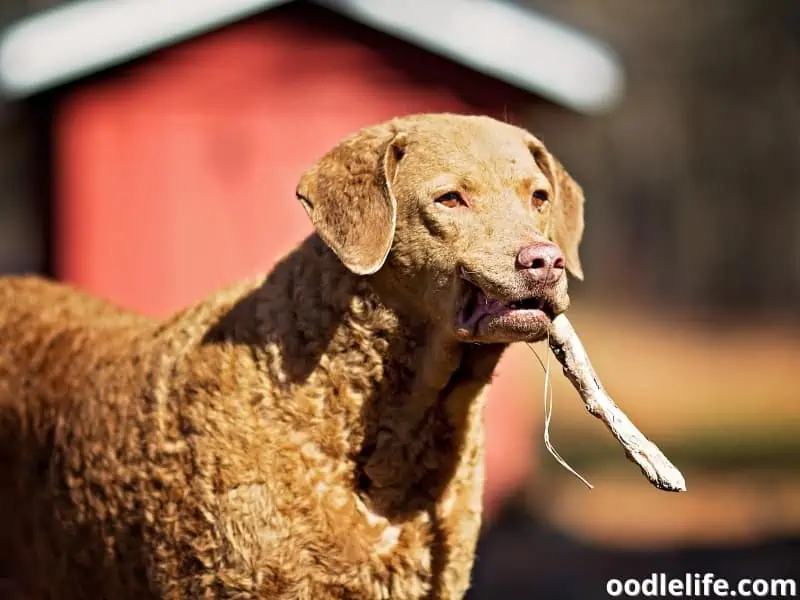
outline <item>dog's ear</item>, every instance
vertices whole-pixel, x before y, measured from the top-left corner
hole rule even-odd
[[[325,155],[302,176],[297,188],[296,194],[320,237],[333,251],[347,268],[359,275],[373,274],[383,266],[393,242],[397,215],[397,202],[392,190],[392,181],[405,149],[405,136],[389,126],[383,125],[364,130],[344,140]]]
[[[531,136],[529,144],[537,164],[548,178],[553,189],[551,220],[547,234],[549,238],[558,245],[564,254],[567,269],[578,279],[583,280],[583,273],[579,255],[579,248],[584,229],[584,196],[582,188],[567,172],[558,160],[547,151],[541,142]]]

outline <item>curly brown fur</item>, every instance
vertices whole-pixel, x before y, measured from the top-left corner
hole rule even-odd
[[[0,574],[29,599],[147,598],[394,599],[457,599],[467,590],[481,512],[483,434],[481,393],[508,342],[539,339],[545,331],[540,312],[520,313],[516,320],[464,319],[470,295],[506,301],[542,298],[549,317],[567,308],[565,275],[545,285],[531,280],[514,262],[520,247],[548,238],[559,242],[572,272],[581,273],[576,252],[583,225],[581,192],[535,138],[517,128],[483,117],[420,114],[369,128],[342,142],[303,176],[297,193],[317,230],[265,277],[224,290],[161,323],[131,314],[65,286],[35,278],[0,279]],[[434,200],[446,189],[459,190],[467,206],[447,206]],[[551,199],[540,206],[531,203],[531,193],[544,189]]]

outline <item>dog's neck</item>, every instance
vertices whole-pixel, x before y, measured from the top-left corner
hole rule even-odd
[[[345,453],[355,466],[353,484],[370,502],[374,510],[387,516],[420,510],[437,501],[461,464],[465,452],[474,455],[470,460],[481,460],[482,434],[480,391],[489,380],[504,347],[497,345],[471,345],[459,343],[431,320],[383,302],[372,279],[352,275],[319,239],[313,236],[275,270],[280,280],[264,285],[269,294],[287,293],[294,309],[291,314],[276,315],[266,321],[281,320],[285,334],[275,341],[281,355],[280,368],[293,382],[291,395],[303,394],[305,390],[331,390],[325,401],[326,418],[346,425]]]

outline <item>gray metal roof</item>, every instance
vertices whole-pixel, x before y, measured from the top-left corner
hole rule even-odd
[[[362,23],[579,112],[593,114],[607,111],[622,97],[625,77],[618,59],[604,43],[568,25],[503,0],[313,0],[317,3]],[[27,17],[7,28],[0,38],[0,88],[11,98],[26,97],[242,19],[292,0],[82,0]]]

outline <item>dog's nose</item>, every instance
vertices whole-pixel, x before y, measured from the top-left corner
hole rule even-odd
[[[517,267],[526,270],[531,277],[540,283],[546,284],[556,282],[563,275],[565,262],[561,251],[555,244],[544,242],[538,242],[521,249],[517,256]]]

